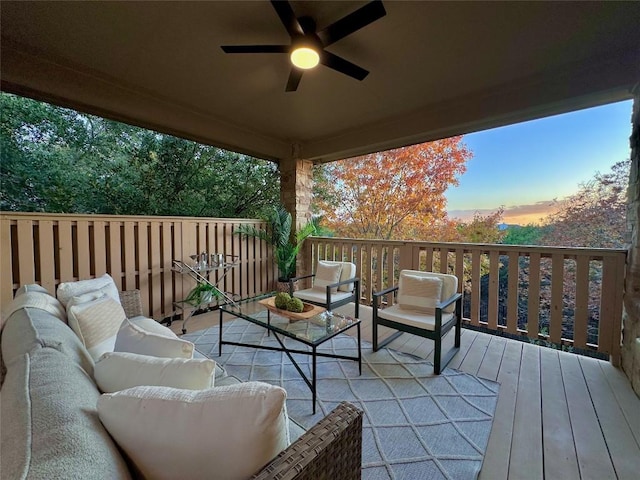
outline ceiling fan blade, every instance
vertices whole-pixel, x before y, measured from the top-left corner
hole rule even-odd
[[[373,22],[386,15],[386,11],[381,0],[374,0],[348,15],[328,26],[317,34],[322,43],[325,47],[364,27]]]
[[[285,91],[288,92],[292,92],[297,90],[299,84],[303,74],[303,70],[296,68],[292,68],[288,79]]]
[[[289,2],[285,0],[271,0],[272,5],[290,36],[293,37],[304,34],[303,30]]]
[[[363,80],[369,73],[368,71],[336,55],[326,51],[322,51],[320,54],[320,63],[335,70],[358,80]]]
[[[285,45],[224,45],[226,46],[221,46],[222,50],[226,53],[288,53],[291,46]]]

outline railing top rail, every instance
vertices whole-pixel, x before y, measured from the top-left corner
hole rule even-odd
[[[10,220],[31,219],[35,220],[50,219],[58,220],[62,218],[74,221],[80,220],[101,221],[105,220],[122,221],[146,221],[150,222],[157,221],[183,221],[206,222],[246,223],[262,223],[265,221],[261,219],[231,218],[201,217],[175,216],[130,215],[83,214],[46,213],[40,212],[22,212],[0,211],[0,218],[5,218]]]
[[[590,248],[586,247],[566,247],[544,246],[518,245],[492,244],[459,243],[447,242],[431,242],[399,240],[359,239],[331,237],[310,237],[311,242],[327,242],[361,244],[374,244],[399,247],[411,245],[418,247],[431,248],[441,250],[446,250],[453,251],[463,248],[465,252],[482,251],[496,251],[503,252],[538,253],[547,254],[559,253],[565,255],[590,255],[600,257],[626,255],[627,249]]]

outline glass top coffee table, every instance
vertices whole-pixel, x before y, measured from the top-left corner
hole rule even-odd
[[[266,295],[250,299],[220,306],[219,337],[219,355],[222,355],[222,346],[226,344],[270,350],[281,351],[285,353],[312,392],[313,411],[315,415],[316,407],[316,361],[318,357],[353,360],[358,362],[360,375],[362,370],[361,361],[361,320],[333,312],[325,311],[307,319],[291,320],[270,311],[260,301],[274,295]],[[265,328],[270,336],[272,332],[281,347],[225,341],[223,337],[223,313],[227,313]],[[316,351],[319,346],[339,334],[345,332],[353,327],[357,327],[357,337],[358,355],[353,357]],[[299,354],[310,355],[312,359],[311,378],[306,375],[291,354]],[[288,337],[305,345],[311,349],[292,349],[285,345],[282,337]]]

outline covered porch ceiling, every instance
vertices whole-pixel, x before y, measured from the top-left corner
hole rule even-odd
[[[229,55],[219,45],[289,43],[289,36],[269,2],[22,2],[3,1],[1,5],[1,90],[27,96],[263,158],[276,160],[294,157],[324,162],[513,123],[629,98],[631,90],[640,80],[640,2],[383,2],[388,15],[326,48],[330,51],[371,71],[362,83],[322,66],[304,74],[297,92],[284,92],[290,67],[287,54]],[[320,29],[364,5],[367,1],[292,1],[295,14],[313,16]]]

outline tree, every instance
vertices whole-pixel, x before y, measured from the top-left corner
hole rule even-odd
[[[524,226],[516,225],[510,226],[506,229],[506,233],[502,241],[503,244],[514,245],[540,245],[541,240],[546,233],[547,227],[529,224]]]
[[[626,219],[626,195],[628,184],[630,160],[625,160],[612,165],[610,172],[603,174],[597,173],[593,179],[581,185],[578,192],[557,203],[557,211],[545,218],[548,228],[541,241],[546,245],[603,248],[624,248],[627,230]]]
[[[316,167],[314,194],[314,204],[315,212],[323,215],[327,226],[341,236],[361,238],[396,239],[422,239],[432,223],[446,219],[444,191],[451,185],[457,185],[457,176],[466,171],[465,162],[473,156],[462,141],[461,136],[362,156]]]
[[[2,116],[0,120],[0,179],[2,186],[0,193],[0,210],[81,213],[169,215],[227,217],[261,217],[269,206],[279,202],[279,175],[275,164],[213,147],[139,128],[12,95],[1,93],[0,98]]]

